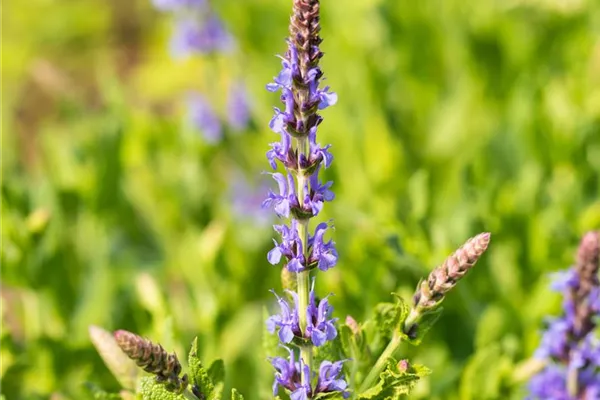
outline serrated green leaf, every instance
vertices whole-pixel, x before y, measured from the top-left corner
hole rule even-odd
[[[423,315],[421,317],[418,323],[418,326],[416,330],[416,335],[412,338],[407,335],[401,331],[402,340],[413,345],[418,346],[422,341],[424,337],[427,333],[437,321],[441,315],[443,308],[439,306],[438,308]]]
[[[244,400],[244,398],[242,394],[238,392],[238,390],[234,388],[233,387],[231,394],[231,400]]]
[[[86,381],[85,386],[92,399],[97,400],[122,400],[122,395],[115,393],[110,393],[105,391],[96,385]]]
[[[375,306],[374,320],[379,332],[383,337],[388,338],[392,337],[394,331],[398,330],[402,327],[409,312],[409,307],[403,299],[399,295],[394,294],[397,300],[396,303],[380,303]]]
[[[346,325],[341,325],[339,332],[340,341],[345,355],[349,360],[347,364],[350,370],[349,381],[351,383],[362,380],[370,367],[372,366],[374,360],[367,344],[366,336],[365,332],[361,329],[357,332],[353,332],[351,328]]]
[[[200,393],[209,399],[215,388],[209,375],[198,356],[198,347],[197,343],[198,341],[197,336],[192,343],[188,359],[188,363],[190,370],[190,380],[192,384],[196,386]]]
[[[169,391],[165,388],[164,384],[156,382],[155,378],[149,377],[145,377],[141,379],[139,393],[143,400],[185,400],[185,397],[183,395],[175,393]]]
[[[344,398],[341,392],[330,392],[328,393],[319,393],[315,398],[315,399],[322,400],[335,400],[344,399]]]
[[[379,379],[376,385],[368,389],[359,395],[357,399],[372,400],[387,400],[400,398],[400,396],[409,394],[420,378],[424,377],[430,373],[429,369],[421,365],[416,365],[401,371],[398,367],[398,363],[392,358],[390,358],[388,365],[380,375]]]
[[[118,345],[112,333],[96,326],[89,326],[89,334],[92,342],[105,364],[124,389],[135,390],[140,371],[135,362],[125,355]]]

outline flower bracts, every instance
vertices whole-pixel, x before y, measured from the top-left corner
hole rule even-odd
[[[600,315],[600,284],[598,274],[600,266],[600,232],[595,231],[586,233],[580,242],[575,265],[566,271],[557,274],[551,288],[564,294],[563,306],[564,312],[562,316],[549,320],[539,348],[536,353],[537,357],[547,362],[546,367],[529,381],[531,399],[591,400],[600,398],[600,340],[595,333]]]

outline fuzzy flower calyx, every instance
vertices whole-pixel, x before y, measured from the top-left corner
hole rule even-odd
[[[146,371],[156,376],[157,382],[162,382],[168,390],[179,393],[183,392],[187,388],[189,380],[187,374],[180,377],[181,369],[181,365],[175,353],[167,353],[160,344],[156,344],[137,335],[124,330],[119,330],[113,333],[117,343],[123,352],[130,358],[135,361],[137,365]]]

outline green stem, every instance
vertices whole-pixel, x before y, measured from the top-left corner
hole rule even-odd
[[[365,391],[375,384],[380,374],[387,365],[388,359],[392,357],[398,348],[401,343],[401,338],[398,333],[394,333],[394,334],[388,345],[382,353],[377,361],[367,376],[363,381],[358,392],[359,394]]]
[[[299,314],[299,320],[301,332],[305,333],[307,325],[307,310],[309,303],[310,281],[310,271],[297,272],[297,286]],[[302,243],[302,249],[305,260],[308,260],[308,229],[309,219],[298,219],[298,234]],[[303,170],[299,168],[297,176],[297,194],[299,202],[302,203],[305,195],[305,187],[308,179]],[[308,366],[310,371],[312,371],[313,365],[313,350],[311,344],[300,346],[301,356],[304,364]],[[300,164],[300,157],[308,153],[308,141],[306,137],[297,139],[298,151],[298,164]],[[310,384],[310,376],[306,376],[302,375],[303,384]]]

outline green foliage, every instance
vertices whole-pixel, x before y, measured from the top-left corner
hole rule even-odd
[[[208,400],[220,400],[222,397],[225,375],[224,364],[222,360],[215,360],[208,369],[206,369],[198,356],[198,339],[195,338],[190,349],[188,362],[190,371],[191,384],[196,386],[198,391]]]
[[[231,394],[231,400],[244,400],[244,399],[243,395],[238,392],[237,389],[233,388]]]
[[[430,370],[423,366],[419,365],[410,366],[404,370],[399,369],[399,363],[391,357],[383,372],[381,373],[377,384],[366,391],[359,394],[358,397],[359,400],[389,400],[398,399],[403,395],[409,394],[419,379],[430,374]]]
[[[139,396],[141,400],[185,400],[186,398],[184,395],[168,391],[163,383],[158,383],[155,378],[149,377],[143,377],[140,383]]]
[[[85,385],[89,393],[91,399],[98,400],[122,400],[122,395],[114,393],[109,393],[103,390],[97,386],[91,383],[86,383]]]

